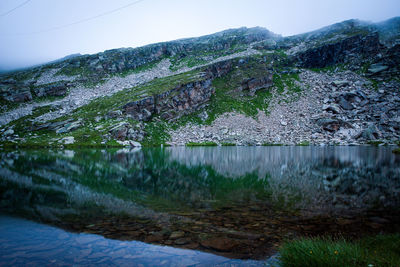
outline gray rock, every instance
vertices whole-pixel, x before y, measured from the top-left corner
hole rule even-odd
[[[69,137],[65,137],[60,140],[59,139],[59,143],[65,144],[65,145],[69,144],[73,144],[75,141],[73,136],[67,136]]]
[[[35,87],[33,90],[36,95],[36,96],[40,97],[55,96],[64,96],[67,94],[68,88],[68,82],[63,81],[59,81],[51,84],[44,85],[39,87]]]
[[[368,72],[371,74],[376,74],[386,70],[389,68],[388,66],[380,64],[380,63],[376,64],[372,64],[368,69]]]
[[[67,123],[62,127],[56,130],[57,135],[58,134],[65,133],[72,131],[73,131],[79,128],[82,124],[81,120],[80,120],[72,122],[68,123]]]
[[[27,90],[15,91],[10,91],[6,92],[12,94],[4,97],[7,101],[14,102],[26,102],[32,100],[32,96],[31,93],[28,88]]]
[[[108,112],[106,116],[107,119],[114,119],[122,116],[122,111],[118,110],[113,110],[109,112]]]
[[[128,131],[131,127],[132,126],[128,123],[126,122],[122,122],[118,124],[113,126],[112,127],[109,131],[113,138],[123,141],[124,140],[127,138]]]
[[[340,107],[339,106],[335,104],[330,104],[332,105],[323,105],[322,109],[328,111],[329,113],[329,111],[335,114],[337,114],[341,113]]]
[[[13,135],[14,134],[14,130],[13,129],[9,129],[5,131],[4,134],[6,136]]]
[[[353,105],[349,102],[348,102],[342,95],[339,99],[338,105],[339,103],[340,107],[346,110],[350,110],[354,109]]]
[[[349,84],[349,82],[345,80],[336,80],[332,82],[332,86],[333,85],[336,87],[341,87],[348,86]]]
[[[374,140],[378,139],[380,135],[378,130],[375,124],[371,123],[367,128],[363,130],[357,135],[354,137],[357,139],[361,138],[365,140]]]

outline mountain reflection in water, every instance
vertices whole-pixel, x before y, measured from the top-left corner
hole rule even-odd
[[[0,207],[2,211],[58,226],[71,231],[92,233],[119,240],[137,240],[145,242],[206,251],[232,258],[263,258],[274,253],[283,239],[301,235],[340,234],[357,237],[361,235],[383,231],[399,231],[400,183],[400,157],[390,152],[392,148],[382,147],[212,147],[189,148],[175,148],[118,149],[96,150],[29,150],[0,152]]]

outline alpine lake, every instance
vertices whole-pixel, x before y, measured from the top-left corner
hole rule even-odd
[[[0,265],[42,265],[151,266],[264,266],[274,259],[282,242],[302,237],[327,236],[355,239],[380,233],[400,233],[400,156],[392,153],[393,147],[355,146],[305,146],[233,147],[176,147],[121,149],[29,150],[0,150]]]

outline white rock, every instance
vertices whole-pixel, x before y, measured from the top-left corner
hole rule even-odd
[[[72,136],[67,136],[69,137],[65,137],[59,140],[59,143],[66,144],[73,144],[74,142],[74,137]]]
[[[8,136],[6,135],[10,135],[14,134],[14,130],[10,129],[8,129],[8,130],[4,132],[4,135]]]
[[[139,142],[133,141],[129,141],[131,146],[136,147],[141,147],[142,146]]]

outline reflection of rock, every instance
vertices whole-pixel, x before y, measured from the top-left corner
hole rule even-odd
[[[400,169],[393,167],[400,163],[390,152],[391,148],[355,147],[328,147],[322,149],[318,147],[269,147],[268,149],[261,147],[246,148],[240,147],[232,147],[210,148],[204,147],[191,150],[183,148],[170,148],[171,158],[189,166],[210,165],[218,172],[229,177],[238,177],[247,173],[256,172],[261,179],[269,174],[268,180],[277,192],[290,192],[289,188],[301,193],[306,198],[312,196],[314,205],[333,201],[337,204],[362,208],[369,206],[375,200],[384,205],[392,206],[400,205],[400,181]],[[384,199],[380,196],[391,196]]]
[[[194,208],[208,208],[213,201],[230,201],[234,192],[236,201],[248,201],[258,197],[254,190],[267,193],[269,200],[287,204],[296,199],[296,206],[328,207],[333,203],[339,207],[353,207],[359,209],[367,208],[373,203],[379,203],[383,206],[393,206],[400,205],[400,170],[395,167],[399,164],[398,159],[391,152],[391,148],[357,147],[328,147],[324,148],[314,147],[204,147],[194,149],[176,148],[131,150],[127,149],[114,152],[98,151],[95,155],[85,152],[77,151],[71,156],[62,154],[48,155],[42,158],[34,154],[5,153],[1,154],[1,163],[22,166],[21,173],[25,169],[44,179],[50,179],[54,185],[66,179],[63,175],[57,174],[53,171],[60,169],[62,173],[73,174],[76,182],[68,181],[67,185],[76,189],[77,199],[88,199],[78,193],[80,177],[95,177],[100,180],[104,179],[122,190],[141,192],[146,195],[155,194],[158,198],[168,200],[164,203],[182,203],[186,206]],[[105,205],[111,208],[115,204],[109,203]],[[98,202],[100,195],[93,196]],[[177,235],[176,240],[183,237]],[[22,167],[29,163],[29,167]],[[78,160],[85,157],[84,161]],[[40,162],[46,162],[45,166]]]

